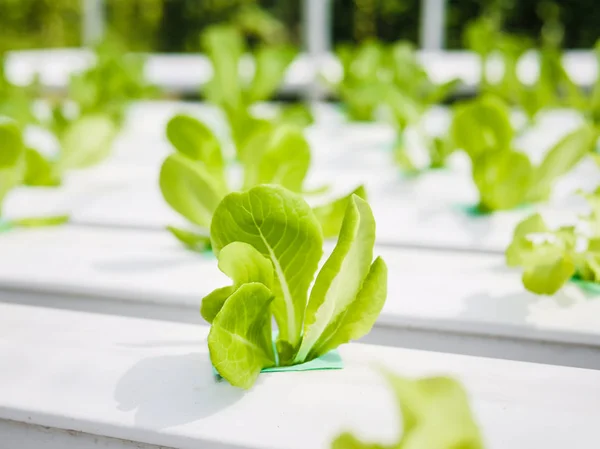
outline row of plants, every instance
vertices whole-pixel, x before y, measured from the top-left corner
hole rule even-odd
[[[310,112],[302,105],[285,105],[270,117],[258,116],[253,106],[273,96],[295,54],[286,46],[260,46],[253,50],[254,72],[249,76],[239,69],[248,50],[238,30],[218,25],[204,32],[202,42],[215,74],[204,90],[205,97],[224,112],[231,135],[227,142],[220,141],[205,124],[190,116],[178,115],[169,120],[165,134],[176,151],[165,159],[157,178],[166,203],[190,222],[190,228],[168,228],[189,249],[214,252],[220,268],[233,282],[202,298],[201,314],[211,326],[208,341],[211,360],[218,374],[237,387],[250,388],[262,371],[296,369],[321,359],[321,367],[328,367],[328,356],[343,344],[369,333],[386,301],[387,269],[382,259],[373,257],[376,224],[362,185],[342,197],[313,208],[305,200],[324,190],[310,191],[305,187],[312,154],[302,129],[313,121]],[[459,83],[434,84],[419,63],[414,49],[403,43],[383,45],[371,42],[355,48],[339,49],[345,76],[335,87],[352,120],[389,119],[396,125],[400,139],[414,126],[426,141],[432,167],[443,166],[451,153],[463,150],[471,159],[473,179],[480,196],[478,212],[488,214],[546,200],[556,180],[593,152],[598,135],[595,112],[585,113],[588,122],[559,141],[538,166],[524,153],[514,149],[515,131],[510,119],[510,105],[500,92],[485,88],[480,97],[452,107],[452,125],[446,136],[428,137],[420,125],[425,112],[449,96]],[[68,99],[48,99],[47,115],[35,113],[33,98],[25,97],[25,108],[5,109],[12,119],[0,122],[0,200],[16,186],[59,186],[67,170],[93,165],[106,157],[124,119],[127,103],[156,94],[144,81],[141,61],[124,56],[122,50],[99,46],[95,66],[71,79]],[[584,249],[579,246],[580,232],[576,227],[551,231],[538,216],[519,226],[509,252],[509,264],[525,267],[524,285],[537,293],[553,293],[569,278],[598,281],[596,211],[588,221],[594,230]],[[50,130],[59,144],[59,151],[51,157],[28,146],[22,132],[28,125]],[[440,436],[439,446],[482,447],[475,427],[465,426],[465,435],[452,428]],[[3,79],[4,105],[14,107],[25,92]],[[36,217],[15,222],[17,226],[64,223],[66,217]],[[337,237],[335,248],[321,266],[324,238]],[[409,162],[401,143],[394,152],[405,170]],[[360,445],[351,436],[338,439],[335,447]],[[413,447],[430,448],[432,435]],[[242,171],[241,179],[231,183],[230,171]],[[446,414],[431,421],[438,428]],[[593,110],[595,102],[589,101],[584,111]],[[530,236],[543,233],[541,243]],[[424,418],[430,405],[417,413]]]
[[[194,117],[178,114],[167,123],[166,136],[174,150],[163,163],[157,178],[165,201],[189,222],[189,228],[169,227],[169,231],[188,249],[214,252],[219,268],[232,281],[202,298],[201,315],[211,325],[207,342],[214,371],[234,386],[249,389],[263,372],[342,368],[343,364],[337,347],[367,335],[377,320],[387,297],[387,264],[379,257],[374,257],[376,224],[363,186],[324,204],[312,206],[308,204],[329,188],[307,189],[306,180],[313,158],[302,128],[314,122],[309,108],[302,104],[284,105],[269,117],[257,114],[254,106],[273,97],[296,53],[286,45],[253,48],[254,73],[237,70],[249,52],[240,33],[232,27],[218,26],[205,31],[201,43],[213,66],[214,77],[203,90],[207,100],[223,111],[230,131],[229,139],[219,140],[207,125]],[[412,130],[419,135],[429,156],[428,168],[442,168],[451,154],[461,150],[470,157],[474,183],[479,192],[478,213],[486,214],[547,200],[554,182],[594,151],[598,133],[595,113],[585,112],[587,123],[558,141],[538,165],[513,147],[518,131],[510,120],[511,101],[496,90],[486,88],[478,98],[452,106],[452,124],[446,136],[428,136],[422,125],[423,116],[432,107],[447,99],[459,85],[458,80],[436,85],[419,64],[414,48],[402,42],[386,46],[371,42],[355,48],[339,49],[345,77],[335,87],[350,120],[390,120],[399,131],[394,156],[404,172],[425,173],[408,155],[404,136]],[[2,115],[9,117],[0,121],[0,201],[18,185],[58,187],[69,170],[90,167],[106,158],[122,124],[129,101],[155,97],[158,92],[143,81],[143,62],[111,47],[98,46],[96,65],[71,79],[67,98],[46,98],[46,115],[35,112],[36,85],[19,88],[2,79]],[[523,281],[527,289],[540,294],[553,294],[570,279],[600,283],[600,190],[586,195],[594,211],[577,226],[550,229],[538,214],[526,220],[515,231],[514,241],[506,252],[509,265],[524,267]],[[402,437],[387,447],[421,449],[484,448],[483,440],[464,390],[456,380],[446,377],[409,379],[384,372],[401,412]],[[27,126],[41,127],[55,135],[59,150],[50,156],[29,146],[23,133]],[[377,443],[364,443],[348,432],[334,439],[333,449],[385,447]],[[69,217],[33,217],[12,222],[16,226],[35,226],[65,223]],[[324,238],[338,238],[332,253],[324,259]]]
[[[125,50],[116,37],[111,37],[97,46],[94,52],[94,62],[90,68],[72,75],[65,95],[44,95],[37,79],[26,86],[19,86],[9,82],[3,69],[0,73],[0,115],[2,119],[0,126],[0,203],[0,219],[2,201],[11,190],[19,186],[38,187],[57,187],[61,185],[69,171],[93,166],[108,157],[114,142],[124,122],[126,109],[131,101],[155,96],[158,92],[144,80],[144,59],[134,55],[125,55]],[[38,225],[64,223],[69,217],[36,217],[13,221],[10,225]],[[38,149],[28,136],[30,130],[42,131],[54,144]],[[4,69],[4,61],[0,58],[0,65]]]

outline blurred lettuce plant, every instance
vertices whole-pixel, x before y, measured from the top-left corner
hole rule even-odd
[[[242,58],[249,53],[243,35],[237,27],[226,25],[218,25],[207,28],[201,37],[202,45],[213,66],[213,78],[203,87],[203,94],[210,101],[223,109],[229,123],[233,140],[238,149],[242,148],[253,133],[268,126],[268,121],[254,116],[251,110],[252,105],[272,98],[282,83],[289,66],[297,54],[297,50],[288,44],[270,45],[262,44],[252,52],[253,71],[245,64],[248,60]],[[294,113],[289,115],[285,106],[275,121],[294,122],[299,118],[302,125],[312,120],[309,110],[304,109],[302,114],[297,114],[302,105],[292,105]]]
[[[176,151],[165,159],[161,169],[159,183],[162,194],[166,202],[199,231],[194,231],[173,227],[168,228],[174,236],[190,249],[202,251],[209,248],[211,238],[207,235],[215,209],[227,194],[238,189],[246,190],[258,185],[267,184],[280,185],[295,193],[309,194],[304,185],[311,161],[310,147],[299,128],[289,125],[266,123],[260,132],[255,132],[237,151],[242,170],[242,178],[233,189],[229,181],[229,168],[222,151],[220,143],[207,126],[190,116],[178,115],[169,120],[166,131],[167,137]],[[341,226],[346,205],[353,194],[365,198],[367,192],[360,186],[350,194],[312,209],[326,238],[337,235]]]
[[[333,441],[332,449],[473,449],[483,449],[484,445],[480,429],[473,415],[465,389],[457,379],[442,376],[411,379],[384,370],[384,375],[389,386],[394,395],[401,417],[402,436],[393,444],[364,443],[350,433],[343,433]]]
[[[90,167],[102,161],[110,155],[112,144],[124,121],[126,110],[130,103],[136,100],[156,97],[158,90],[146,82],[144,74],[145,59],[138,55],[128,54],[120,39],[114,35],[111,35],[94,47],[94,62],[89,68],[71,76],[66,97],[55,100],[51,105],[51,116],[42,122],[56,137],[59,143],[59,152],[57,158],[45,159],[39,152],[35,157],[38,164],[51,166],[56,179],[60,179],[67,170]]]
[[[0,116],[0,222],[5,226],[7,222],[2,216],[2,204],[7,195],[14,189],[24,184],[35,185],[50,185],[53,181],[49,167],[37,164],[36,158],[38,153],[26,146],[23,140],[22,133],[19,123],[10,118]],[[63,224],[69,218],[65,216],[56,216],[52,217],[31,217],[8,221],[9,226],[17,226],[28,227]]]
[[[535,166],[526,154],[512,148],[515,131],[511,123],[507,104],[499,98],[488,95],[458,105],[451,126],[452,139],[457,148],[464,150],[471,159],[473,179],[480,196],[478,210],[483,213],[515,208],[524,204],[545,201],[550,196],[553,184],[560,177],[568,172],[595,148],[599,133],[592,124],[586,123],[560,139],[546,154],[541,163]]]
[[[380,116],[384,116],[393,123],[398,131],[399,138],[394,149],[395,160],[405,172],[419,172],[417,165],[410,155],[411,151],[406,146],[409,140],[401,138],[403,133],[410,129],[416,133],[426,152],[430,167],[440,167],[444,165],[451,146],[447,144],[447,139],[435,138],[426,134],[421,123],[424,113],[432,106],[444,101],[455,91],[459,84],[458,79],[438,84],[431,79],[418,60],[416,51],[413,45],[407,42],[400,41],[390,45],[370,40],[355,46],[346,45],[338,47],[336,52],[343,70],[343,75],[339,83],[332,86],[340,98],[350,119],[360,121],[371,121]]]
[[[506,261],[509,266],[524,268],[522,280],[527,290],[540,295],[552,295],[562,288],[567,281],[573,278],[577,280],[596,284],[600,283],[600,188],[590,193],[582,193],[588,202],[590,209],[589,215],[580,217],[576,224],[553,229],[547,225],[540,214],[534,214],[523,221],[515,228],[512,242],[506,250]]]

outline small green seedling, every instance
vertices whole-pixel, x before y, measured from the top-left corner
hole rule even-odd
[[[46,180],[49,174],[37,162],[35,158],[36,152],[25,147],[21,131],[17,122],[11,119],[0,117],[0,221],[5,222],[2,218],[2,204],[6,196],[14,189],[23,184],[28,180],[34,184],[44,184],[39,180]],[[65,215],[55,217],[46,217],[24,218],[7,222],[11,226],[31,227],[63,224],[69,219]]]
[[[367,202],[354,194],[348,203],[336,246],[314,279],[323,253],[323,236],[319,221],[302,197],[281,187],[262,185],[241,193],[231,193],[225,197],[214,212],[211,227],[212,246],[219,260],[219,268],[233,281],[232,285],[217,289],[202,299],[201,314],[211,325],[208,341],[211,361],[219,374],[235,386],[251,388],[262,369],[278,365],[288,366],[303,364],[321,356],[343,344],[366,335],[374,324],[385,302],[387,291],[387,268],[382,259],[372,260],[375,237],[375,220]],[[273,317],[277,323],[278,335],[274,351],[272,323]]]
[[[344,433],[336,438],[331,449],[480,449],[484,448],[482,436],[470,406],[468,396],[460,382],[450,377],[430,377],[418,379],[411,379],[399,376],[386,371],[384,375],[394,395],[402,420],[402,435],[398,441],[392,444],[364,443],[350,433]]]
[[[208,249],[210,242],[207,233],[214,211],[223,198],[233,190],[250,188],[262,184],[277,184],[297,193],[306,193],[304,185],[311,161],[310,148],[301,130],[293,126],[268,124],[255,132],[238,152],[243,173],[241,184],[232,189],[228,179],[228,169],[219,141],[205,125],[196,119],[185,115],[179,115],[172,118],[167,126],[167,137],[177,152],[167,157],[161,168],[159,184],[164,198],[173,209],[183,216],[195,227],[206,231],[198,232],[170,227],[170,231],[189,249]],[[338,235],[346,207],[351,195],[355,194],[364,198],[367,192],[360,186],[350,194],[326,204],[314,208],[314,213],[321,225],[326,238]]]
[[[526,155],[511,148],[515,132],[511,124],[507,105],[497,97],[484,96],[459,106],[455,114],[451,128],[452,138],[456,146],[464,150],[471,157],[473,180],[479,192],[479,210],[484,213],[515,208],[524,204],[545,201],[550,195],[553,184],[561,176],[567,173],[595,148],[598,132],[591,124],[584,124],[561,139],[550,149],[541,163],[536,167]]]
[[[243,36],[237,27],[217,25],[207,28],[203,33],[201,39],[203,47],[212,64],[214,73],[212,78],[203,88],[203,94],[211,102],[219,106],[224,110],[230,126],[233,140],[237,148],[243,147],[254,130],[264,124],[265,120],[255,117],[250,110],[252,105],[272,98],[281,84],[289,66],[297,54],[295,49],[286,44],[261,46],[253,53],[254,73],[251,78],[241,76],[240,67],[242,63],[248,61],[241,59],[247,52]],[[312,123],[312,115],[306,107],[298,103],[289,107],[282,107],[280,115],[274,119],[278,122],[302,124]]]
[[[534,293],[542,295],[551,295],[557,292],[570,279],[574,277],[582,281],[594,283],[600,283],[600,187],[595,192],[584,194],[590,206],[591,210],[589,216],[581,217],[579,222],[571,226],[563,226],[556,229],[551,229],[539,214],[534,214],[520,223],[515,229],[512,241],[506,251],[507,264],[512,267],[521,266],[524,270],[522,280],[526,289]]]

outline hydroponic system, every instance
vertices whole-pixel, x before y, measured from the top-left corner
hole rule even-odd
[[[597,448],[600,381],[600,45],[574,53],[561,47],[562,28],[555,15],[547,16],[537,41],[509,32],[497,15],[484,14],[464,26],[464,51],[422,51],[411,42],[365,39],[319,55],[286,39],[267,39],[259,32],[264,25],[284,33],[264,12],[204,27],[199,37],[201,53],[181,55],[144,54],[130,51],[118,34],[106,34],[87,49],[0,53],[0,448],[118,448],[367,449]]]

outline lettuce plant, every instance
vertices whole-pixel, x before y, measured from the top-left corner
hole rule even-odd
[[[473,180],[479,192],[479,210],[486,213],[506,209],[511,209],[526,203],[545,201],[549,196],[554,182],[573,168],[579,161],[594,149],[598,136],[598,131],[589,124],[585,124],[562,138],[550,149],[540,164],[535,166],[526,155],[512,148],[512,143],[515,133],[510,121],[508,107],[500,100],[491,96],[485,96],[457,107],[451,128],[452,138],[456,146],[464,150],[471,157]]]
[[[373,121],[380,107],[388,110],[391,117],[400,130],[419,119],[422,113],[430,106],[444,100],[454,91],[458,84],[457,80],[439,84],[434,83],[429,77],[417,58],[416,51],[412,44],[402,41],[387,45],[374,41],[366,41],[355,47],[345,45],[338,48],[336,52],[342,66],[343,74],[341,81],[333,87],[344,104],[351,119],[361,121]]]
[[[501,97],[513,105],[519,106],[526,114],[531,123],[540,110],[555,107],[571,107],[584,111],[588,109],[589,103],[583,92],[573,81],[563,65],[563,52],[561,47],[564,33],[563,27],[559,20],[557,6],[548,4],[542,15],[543,25],[538,45],[533,43],[529,38],[505,32],[501,28],[501,16],[497,14],[492,15],[486,14],[468,24],[464,36],[465,46],[478,55],[481,61],[480,92],[492,93]],[[532,83],[521,82],[517,73],[517,64],[526,51],[534,48],[539,56],[540,68],[538,78]],[[498,56],[502,61],[504,68],[502,77],[499,82],[494,83],[489,80],[485,68],[492,55]]]
[[[4,56],[0,51],[0,116],[11,118],[22,124],[30,123],[35,121],[32,104],[36,87],[35,82],[28,86],[18,86],[11,83],[7,78],[5,72],[5,60]]]
[[[384,66],[385,54],[384,44],[370,40],[362,43],[357,46],[343,45],[336,49],[336,54],[342,66],[342,78],[338,84],[333,87],[346,109],[347,114],[352,120],[361,121],[370,121],[375,119],[375,112],[383,101],[382,86],[387,71]]]
[[[0,118],[0,217],[1,215],[1,206],[4,199],[11,190],[22,183],[25,171],[24,145],[23,144],[21,134],[16,122],[6,118]]]
[[[243,146],[246,140],[254,130],[264,124],[264,120],[255,117],[250,110],[253,104],[272,98],[283,80],[287,70],[297,53],[295,49],[287,45],[262,45],[253,53],[254,73],[249,81],[246,76],[240,76],[240,68],[245,61],[241,58],[247,51],[242,34],[237,28],[223,25],[209,27],[202,35],[202,45],[212,64],[214,73],[212,78],[204,87],[203,92],[206,98],[223,109],[229,122],[233,139],[237,147]],[[282,107],[281,115],[278,120],[290,121],[299,117],[297,113],[299,109],[304,109],[300,124],[312,120],[312,116],[308,110],[300,105],[293,105],[294,113],[287,115],[287,107]]]
[[[520,223],[515,229],[512,241],[506,251],[507,264],[512,267],[521,266],[524,270],[522,280],[525,287],[530,291],[537,294],[551,295],[555,293],[570,279],[574,277],[584,281],[600,283],[600,187],[595,191],[584,195],[590,205],[591,211],[589,215],[580,218],[580,222],[573,226],[563,226],[556,229],[550,228],[539,214],[534,214]]]
[[[33,184],[43,184],[42,180],[46,180],[50,174],[37,164],[35,157],[38,153],[25,147],[18,123],[10,118],[0,117],[0,221],[2,217],[2,203],[10,191],[28,181]],[[24,226],[28,227],[59,224],[66,222],[69,217],[63,216],[45,217],[25,218],[11,221],[12,225]]]
[[[432,81],[418,60],[415,48],[412,44],[401,41],[388,45],[373,41],[367,41],[355,47],[341,46],[336,50],[343,69],[343,78],[334,88],[347,110],[349,117],[354,120],[365,121],[374,120],[379,113],[386,115],[398,131],[398,138],[394,150],[394,159],[403,171],[413,174],[419,173],[423,170],[417,160],[427,159],[427,168],[438,168],[444,165],[453,148],[448,139],[430,136],[423,130],[422,116],[432,105],[444,101],[457,88],[458,80],[437,84]],[[418,144],[412,139],[404,138],[405,134],[414,135]],[[420,154],[424,149],[427,154]]]
[[[232,285],[217,289],[202,299],[201,314],[211,325],[208,341],[211,360],[218,373],[236,387],[251,388],[262,369],[274,366],[287,366],[301,364],[321,356],[343,344],[369,333],[383,306],[387,291],[387,268],[381,257],[372,262],[375,237],[375,221],[369,204],[354,194],[348,203],[336,246],[312,282],[323,253],[323,234],[316,216],[302,197],[279,186],[262,185],[241,193],[231,193],[221,201],[214,213],[211,226],[211,242],[219,261],[219,267],[232,281]],[[277,322],[278,336],[273,346],[272,317]]]
[[[168,156],[162,165],[159,182],[161,191],[166,202],[194,226],[205,230],[209,228],[215,210],[223,198],[232,191],[228,178],[228,169],[219,141],[206,126],[194,118],[182,114],[172,118],[167,126],[167,137],[177,152]],[[260,184],[277,184],[297,193],[307,193],[304,189],[304,182],[310,166],[311,156],[309,146],[300,129],[287,125],[276,125],[266,124],[260,132],[255,132],[243,147],[238,150],[239,160],[243,173],[241,185],[236,185],[234,190],[241,189],[245,190]],[[349,195],[313,209],[314,214],[318,220],[326,237],[332,237],[338,234],[350,195],[367,196],[361,185]],[[210,241],[206,232],[196,232],[172,227],[168,229],[190,249],[202,250],[208,248]]]
[[[386,379],[395,397],[402,420],[402,435],[398,442],[388,445],[373,443],[364,443],[348,432],[337,437],[332,444],[332,449],[474,449],[484,449],[482,436],[469,405],[468,397],[462,385],[455,379],[448,377],[432,377],[417,379],[411,379],[384,372]]]
[[[50,181],[38,178],[38,185],[55,185],[59,183],[62,176],[68,170],[85,168],[95,165],[109,156],[112,144],[123,122],[127,106],[134,100],[153,97],[157,90],[145,81],[144,70],[144,59],[137,56],[126,54],[123,44],[114,36],[110,36],[94,48],[95,63],[84,71],[71,75],[67,97],[51,104],[51,116],[40,122],[56,136],[59,146],[58,156],[49,160],[40,154],[31,153],[32,162],[37,166],[38,170],[51,171]]]

